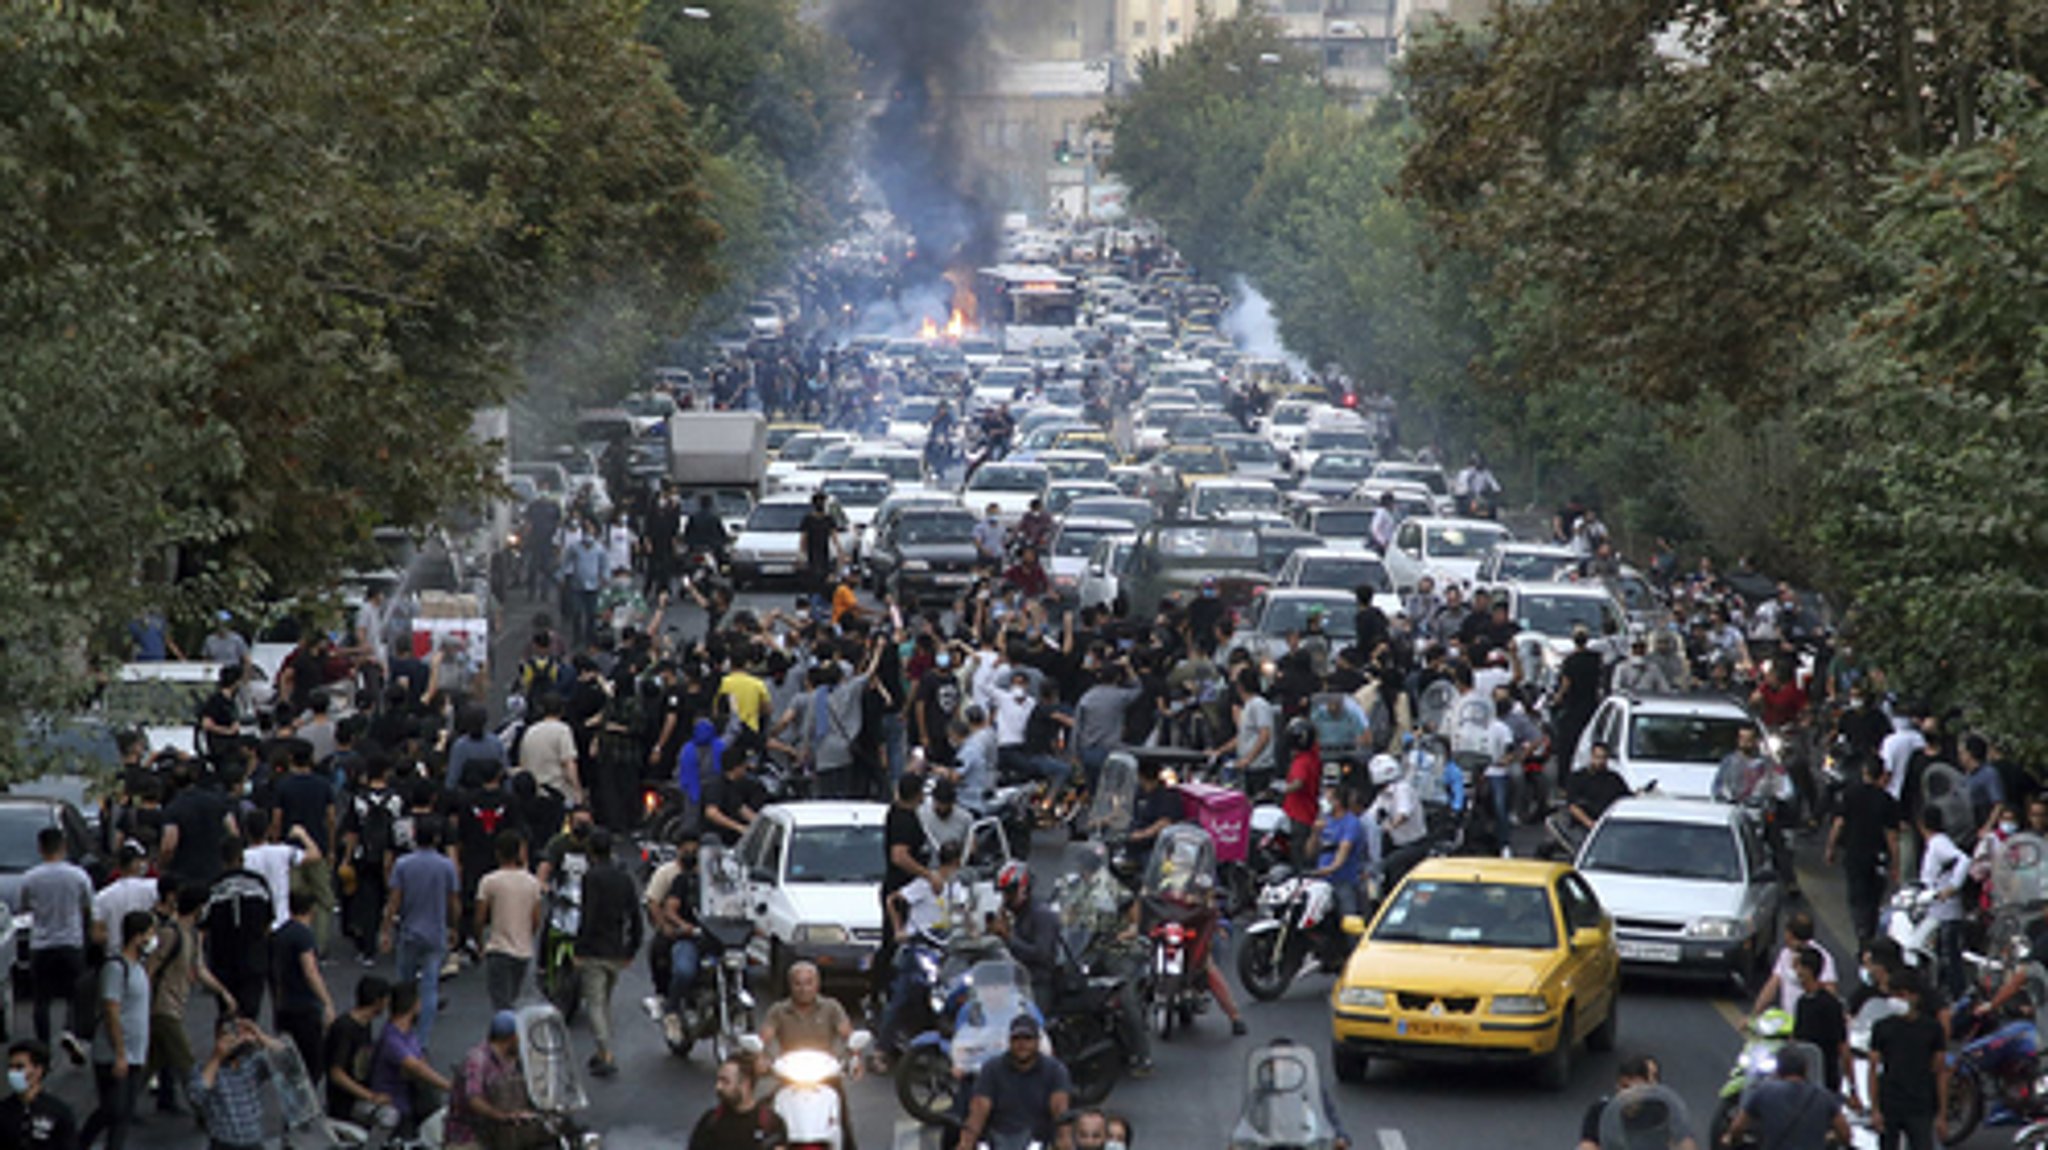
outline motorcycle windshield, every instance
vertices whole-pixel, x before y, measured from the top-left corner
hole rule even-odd
[[[698,863],[699,915],[704,919],[751,920],[745,883],[746,875],[744,865],[736,852],[722,846],[706,844],[700,848]]]
[[[965,1002],[956,1020],[952,1050],[953,1064],[958,1071],[971,1072],[1007,1049],[1009,1025],[1017,1015],[1034,1012],[1029,975],[1014,962],[981,962],[968,971],[969,987]]]
[[[1604,1109],[1600,1121],[1600,1145],[1603,1150],[1674,1150],[1678,1147],[1696,1143],[1688,1110],[1679,1095],[1663,1085],[1633,1087],[1616,1095]]]
[[[1336,1133],[1323,1106],[1323,1095],[1315,1059],[1308,1047],[1290,1046],[1257,1049],[1248,1059],[1246,1098],[1231,1139],[1232,1147],[1322,1148],[1333,1145]]]
[[[1146,899],[1160,899],[1191,904],[1204,904],[1216,885],[1216,852],[1211,836],[1200,827],[1190,824],[1177,824],[1168,827],[1157,837],[1144,874],[1141,892]]]
[[[1996,846],[1993,853],[1991,881],[1994,904],[1999,909],[2024,907],[2048,902],[2048,839],[2032,833],[2012,835]]]
[[[1116,752],[1107,756],[1101,769],[1098,785],[1084,820],[1084,831],[1094,837],[1120,836],[1128,830],[1133,813],[1137,783],[1137,763],[1134,757],[1124,752]]]
[[[1923,773],[1921,785],[1922,791],[1923,809],[1940,811],[1943,827],[1952,829],[1954,838],[1965,838],[1965,829],[1974,825],[1972,804],[1962,774],[1952,766],[1942,762],[1928,765]]]
[[[296,1045],[291,1042],[284,1042],[275,1047],[265,1047],[262,1054],[268,1064],[278,1103],[281,1122],[286,1130],[301,1130],[325,1121],[324,1098],[315,1088]]]
[[[587,1108],[588,1100],[575,1069],[575,1057],[566,1025],[561,1015],[551,1004],[533,1004],[518,1010],[517,1025],[521,1061],[529,1096],[536,1110],[547,1113],[564,1113]]]

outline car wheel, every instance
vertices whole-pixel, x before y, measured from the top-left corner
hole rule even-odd
[[[1340,1082],[1348,1084],[1362,1084],[1366,1081],[1369,1065],[1369,1056],[1347,1049],[1342,1043],[1332,1043],[1331,1062],[1335,1075]]]
[[[1610,1052],[1616,1048],[1618,1033],[1619,1011],[1619,994],[1618,989],[1611,1003],[1606,1017],[1598,1027],[1587,1036],[1586,1043],[1588,1050],[1598,1053]]]
[[[1572,1037],[1576,1017],[1572,1007],[1568,1005],[1560,1022],[1557,1042],[1553,1050],[1539,1059],[1536,1068],[1536,1078],[1538,1086],[1548,1092],[1561,1092],[1569,1086],[1572,1074],[1574,1041]]]

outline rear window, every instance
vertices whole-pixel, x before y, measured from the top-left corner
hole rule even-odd
[[[1156,536],[1155,549],[1161,556],[1170,559],[1257,560],[1260,554],[1258,533],[1253,529],[1222,526],[1181,526],[1163,529]]]

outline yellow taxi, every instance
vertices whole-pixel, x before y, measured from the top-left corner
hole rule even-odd
[[[1183,491],[1196,479],[1206,477],[1222,477],[1230,474],[1231,467],[1228,455],[1219,447],[1213,444],[1176,444],[1168,447],[1150,461],[1156,466],[1165,468],[1175,474]]]
[[[823,425],[813,422],[787,421],[773,421],[768,424],[766,430],[766,446],[770,456],[777,455],[788,440],[800,434],[822,431]]]
[[[1048,450],[1089,450],[1101,452],[1113,464],[1122,462],[1122,456],[1108,436],[1102,431],[1090,429],[1070,429],[1056,434],[1048,446]]]
[[[1565,863],[1514,859],[1440,858],[1418,864],[1379,908],[1369,926],[1356,917],[1345,920],[1346,929],[1362,936],[1332,994],[1334,1071],[1343,1082],[1362,1082],[1372,1057],[1444,1062],[1533,1061],[1540,1084],[1557,1091],[1569,1084],[1575,1048],[1582,1041],[1592,1050],[1612,1049],[1618,1024],[1619,964],[1610,922],[1588,881]]]

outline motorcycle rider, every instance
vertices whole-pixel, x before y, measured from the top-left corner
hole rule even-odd
[[[713,496],[707,492],[699,495],[697,507],[690,514],[685,524],[682,539],[686,553],[710,553],[722,564],[726,561],[729,536],[722,521],[716,513]]]
[[[1334,786],[1327,789],[1330,813],[1320,825],[1321,852],[1311,876],[1329,880],[1340,916],[1358,914],[1360,907],[1360,887],[1366,868],[1376,858],[1376,837],[1363,816],[1365,805],[1361,792],[1350,788],[1340,790]]]
[[[787,972],[788,997],[771,1005],[762,1020],[758,1036],[763,1046],[764,1057],[756,1061],[760,1073],[766,1073],[780,1054],[795,1050],[820,1050],[844,1062],[853,1027],[844,1007],[835,999],[821,996],[819,967],[807,960],[792,963]],[[836,1078],[833,1084],[839,1095],[843,1135],[842,1150],[856,1150],[853,1124],[846,1096],[844,1078]],[[858,1079],[863,1069],[857,1059],[849,1067],[848,1076]]]
[[[1746,725],[1738,731],[1737,746],[1724,757],[1716,773],[1711,793],[1717,801],[1734,803],[1759,812],[1766,843],[1771,852],[1775,869],[1787,881],[1787,895],[1797,893],[1790,848],[1784,837],[1782,806],[1787,798],[1775,765],[1761,754],[1756,728]]]
[[[1565,820],[1559,820],[1560,829],[1554,833],[1566,846],[1583,843],[1585,836],[1614,802],[1633,793],[1626,782],[1610,765],[1610,750],[1606,742],[1596,742],[1590,747],[1587,767],[1572,774],[1565,783]]]
[[[460,1065],[456,1081],[459,1104],[448,1107],[445,1137],[446,1150],[472,1150],[486,1143],[496,1146],[518,1141],[512,1131],[535,1118],[520,1067],[517,1016],[510,1010],[499,1010],[492,1016],[486,1039],[470,1050]]]
[[[1061,899],[1061,912],[1069,925],[1083,931],[1093,940],[1083,961],[1098,960],[1104,973],[1126,979],[1126,990],[1117,997],[1124,1032],[1132,1044],[1129,1069],[1134,1078],[1149,1076],[1152,1071],[1148,1029],[1144,1023],[1135,983],[1144,965],[1145,949],[1139,938],[1139,907],[1109,868],[1106,849],[1099,843],[1086,844],[1077,862],[1078,884]]]
[[[673,1044],[695,1029],[691,1011],[691,993],[702,960],[718,960],[717,944],[702,930],[699,905],[698,838],[687,833],[677,839],[676,871],[660,901],[658,913],[652,916],[659,946],[667,946],[668,972],[663,1027],[668,1040]]]
[[[755,1100],[753,1075],[748,1071],[744,1054],[729,1057],[717,1067],[714,1087],[717,1103],[702,1115],[692,1130],[687,1150],[770,1150],[783,1144],[787,1135],[784,1124],[769,1102]]]
[[[1000,869],[995,884],[1002,904],[991,925],[991,933],[1004,941],[1012,957],[1032,978],[1034,999],[1050,1011],[1055,1003],[1055,977],[1060,958],[1059,951],[1061,927],[1057,913],[1032,896],[1029,868],[1022,860],[1011,860]]]
[[[1318,815],[1316,798],[1321,785],[1323,765],[1319,749],[1319,727],[1307,718],[1297,717],[1287,724],[1287,733],[1294,750],[1285,779],[1280,786],[1283,813],[1289,824],[1289,853],[1298,868],[1309,865],[1316,840],[1315,825]]]
[[[1732,1146],[1753,1126],[1762,1145],[1778,1150],[1823,1150],[1831,1133],[1837,1146],[1852,1145],[1850,1128],[1841,1104],[1832,1093],[1807,1081],[1809,1069],[1805,1052],[1794,1046],[1777,1051],[1775,1076],[1746,1091],[1740,1108],[1729,1125],[1724,1141]]]
[[[1381,889],[1390,890],[1428,851],[1426,819],[1415,788],[1394,756],[1384,754],[1373,757],[1369,765],[1369,778],[1379,789],[1367,813],[1367,818],[1378,826],[1383,843],[1376,869],[1381,877]]]
[[[879,1029],[878,1051],[891,1051],[896,1048],[897,1028],[902,1011],[919,988],[916,952],[906,945],[926,933],[941,934],[954,930],[956,917],[968,909],[969,894],[957,882],[963,852],[959,843],[948,842],[939,849],[935,866],[919,879],[914,879],[889,896],[887,906],[891,939],[897,944],[894,978]]]
[[[986,1130],[993,1145],[1000,1147],[1022,1146],[1026,1141],[1043,1146],[1056,1141],[1061,1150],[1069,1150],[1071,1130],[1063,1121],[1074,1089],[1066,1067],[1052,1056],[1040,1052],[1042,1032],[1039,1022],[1029,1013],[1019,1013],[1010,1022],[1008,1050],[987,1060],[978,1071],[968,1115],[961,1129],[958,1150],[976,1150]]]
[[[1660,1065],[1654,1057],[1643,1054],[1625,1055],[1619,1063],[1615,1088],[1611,1094],[1603,1096],[1590,1105],[1583,1115],[1580,1134],[1576,1150],[1600,1150],[1600,1128],[1604,1111],[1613,1098],[1636,1087],[1655,1085],[1660,1082]]]

